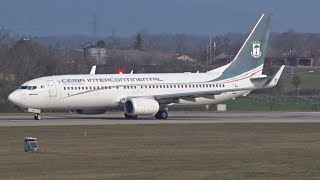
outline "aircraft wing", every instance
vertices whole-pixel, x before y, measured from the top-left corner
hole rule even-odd
[[[252,89],[245,88],[247,89],[236,89],[238,90],[230,89],[213,90],[207,91],[201,91],[184,93],[166,94],[153,96],[153,98],[159,102],[160,103],[173,103],[179,100],[180,99],[188,101],[195,101],[195,98],[203,97],[204,98],[215,99],[215,95],[218,95],[225,92],[231,92],[242,91],[246,90],[251,91],[254,89],[250,88]]]
[[[192,92],[182,93],[166,94],[150,96],[142,96],[144,98],[148,98],[157,100],[160,104],[165,104],[174,103],[178,101],[180,99],[190,101],[195,101],[195,98],[203,97],[204,98],[214,99],[216,94],[217,95],[218,95],[225,92],[229,92],[246,91],[244,90],[251,91],[255,89],[251,88],[243,88],[241,89],[222,89],[218,90],[202,91]],[[124,99],[120,99],[123,104],[126,100],[126,99],[135,98],[141,98],[141,96],[134,96],[136,97],[128,97]]]

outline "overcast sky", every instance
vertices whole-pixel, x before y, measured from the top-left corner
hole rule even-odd
[[[320,0],[308,0],[304,1],[298,0],[1,0],[0,11],[0,25],[20,34],[39,36],[52,35],[93,34],[93,17],[96,13],[97,27],[97,35],[107,36],[111,35],[113,28],[116,28],[119,35],[131,35],[144,29],[151,33],[184,33],[202,35],[212,35],[223,34],[229,32],[235,32],[244,33],[250,31],[263,12],[268,12],[273,15],[272,32],[282,32],[291,29],[300,32],[320,32],[320,21],[318,20],[320,16]]]

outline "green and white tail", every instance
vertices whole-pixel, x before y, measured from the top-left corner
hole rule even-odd
[[[227,67],[223,72],[219,79],[223,79],[237,76],[246,73],[253,72],[257,75],[262,74],[262,70],[264,63],[268,42],[269,37],[269,33],[271,18],[269,14],[263,14],[255,26],[243,45],[234,59]]]

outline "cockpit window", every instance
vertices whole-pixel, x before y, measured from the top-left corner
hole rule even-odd
[[[29,90],[33,90],[38,88],[35,86],[28,86],[27,89]]]
[[[20,86],[20,89],[27,89],[28,86]]]

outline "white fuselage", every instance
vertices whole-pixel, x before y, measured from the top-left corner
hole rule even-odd
[[[223,90],[225,92],[211,96],[198,96],[194,98],[178,98],[173,102],[167,105],[191,105],[214,104],[234,98],[248,93],[254,89],[254,85],[250,82],[250,77],[259,72],[261,73],[262,67],[247,73],[231,78],[217,81],[213,81],[222,74],[220,73],[192,73],[152,74],[122,74],[64,75],[43,77],[28,81],[10,95],[9,99],[16,104],[24,108],[31,108],[44,110],[75,109],[102,109],[110,107],[121,107],[121,101],[128,98],[141,97],[145,98],[159,96],[168,94],[195,93],[205,91]]]

